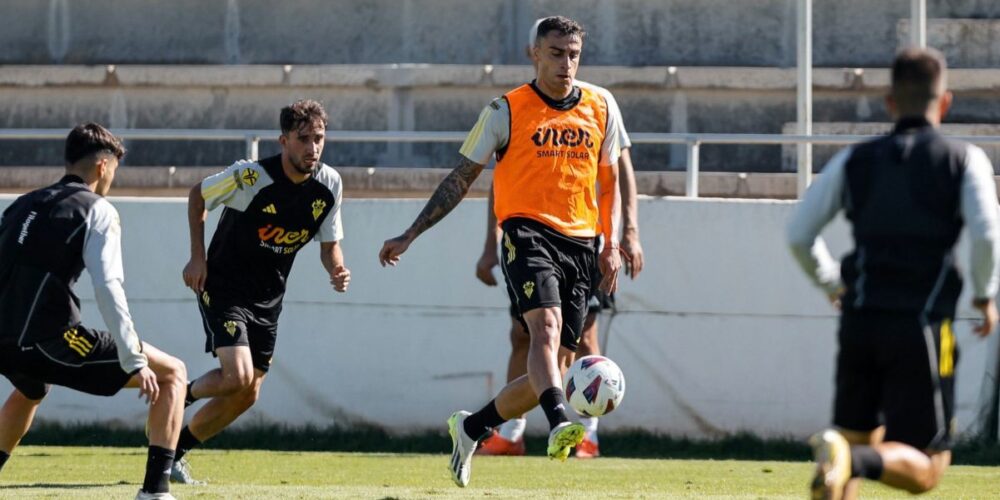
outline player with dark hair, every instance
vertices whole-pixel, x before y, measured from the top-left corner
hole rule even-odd
[[[547,455],[564,461],[585,436],[585,427],[569,420],[562,384],[562,370],[578,344],[592,284],[592,271],[598,259],[602,275],[599,288],[608,293],[615,292],[621,261],[618,234],[619,193],[617,124],[603,97],[593,90],[573,85],[582,50],[584,32],[578,23],[563,17],[550,17],[541,22],[538,31],[541,40],[533,52],[537,79],[513,90],[485,107],[461,149],[461,162],[440,185],[412,225],[401,235],[386,241],[378,256],[382,265],[394,265],[419,235],[441,220],[459,203],[494,153],[498,158],[494,179],[494,210],[504,232],[501,260],[508,291],[525,321],[530,335],[527,374],[508,384],[496,398],[476,413],[456,412],[447,420],[453,443],[451,467],[454,482],[463,488],[470,481],[472,456],[478,441],[502,423],[540,405],[550,424]],[[598,257],[595,239],[600,226],[606,242]]]
[[[320,241],[320,259],[336,292],[346,292],[350,281],[340,243],[343,236],[341,219],[342,187],[339,172],[319,161],[324,148],[327,114],[317,101],[301,100],[281,110],[281,154],[257,161],[240,161],[194,186],[190,191],[188,216],[191,236],[191,258],[183,272],[184,283],[197,293],[206,336],[205,350],[218,358],[221,365],[189,383],[186,398],[188,405],[201,398],[211,398],[181,431],[172,479],[184,483],[193,483],[185,453],[223,430],[257,401],[263,381],[271,364],[287,277],[298,251],[315,237]],[[206,258],[204,242],[204,224],[208,210],[225,206]]]
[[[953,99],[946,89],[945,59],[935,50],[909,49],[899,53],[892,66],[892,86],[886,103],[897,124],[890,135],[844,149],[826,165],[799,205],[788,227],[788,240],[799,264],[841,310],[833,421],[834,427],[812,437],[817,465],[811,495],[817,499],[856,498],[862,477],[916,494],[935,488],[951,460],[957,350],[953,324],[963,280],[955,264],[954,248],[963,227],[967,227],[971,249],[972,305],[984,319],[973,331],[987,337],[998,322],[994,298],[998,290],[997,268],[1000,257],[1000,225],[993,167],[981,148],[945,137],[937,130]],[[819,235],[823,227],[842,210],[851,225],[856,246],[838,268]]]
[[[0,371],[15,387],[0,412],[0,469],[30,427],[37,409],[52,383],[94,395],[112,396],[124,387],[137,388],[150,406],[148,420],[149,443],[145,479],[136,499],[171,499],[168,478],[183,417],[186,371],[183,362],[138,339],[123,288],[124,277],[121,252],[121,228],[117,211],[106,198],[125,150],[120,140],[95,122],[76,126],[67,137],[65,148],[66,174],[57,183],[19,197],[6,209],[0,222]],[[91,276],[98,306],[109,331],[94,330],[81,324],[80,302],[72,289],[85,267]]]
[[[618,135],[621,152],[618,164],[619,168],[622,205],[622,226],[621,247],[626,257],[626,274],[635,279],[643,269],[644,256],[639,237],[636,182],[630,155],[631,142],[624,125],[618,105],[614,97],[607,89],[576,79],[574,85],[590,88],[597,92],[606,100],[609,114],[615,114],[618,127],[614,132]],[[495,432],[480,443],[476,453],[488,455],[525,455],[524,436],[526,422],[523,415],[504,422]],[[601,354],[598,333],[598,314],[604,309],[614,307],[614,295],[605,294],[594,288],[588,303],[588,311],[575,357]],[[498,250],[501,233],[494,210],[492,188],[488,200],[486,239],[483,252],[476,265],[476,277],[489,287],[498,285],[491,269],[499,265]],[[529,347],[529,336],[518,311],[516,304],[512,302],[510,307],[511,325],[509,336],[511,347],[508,363],[507,382],[511,382],[527,372],[527,355]],[[576,458],[593,458],[600,455],[597,433],[598,417],[587,417],[580,420],[587,430],[584,440],[576,447]],[[533,50],[541,41],[538,28],[546,18],[539,18],[531,26],[526,47],[527,56],[532,59]],[[599,275],[599,270],[594,268],[595,275]]]

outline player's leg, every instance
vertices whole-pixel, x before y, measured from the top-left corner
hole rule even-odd
[[[913,493],[924,493],[936,487],[951,461],[951,433],[954,403],[954,372],[957,362],[957,354],[950,320],[913,322],[908,325],[905,320],[898,320],[895,328],[885,328],[885,350],[894,352],[893,360],[886,364],[886,376],[883,382],[885,426],[884,442],[868,446],[852,446],[852,460],[860,451],[869,455],[864,463],[854,463],[853,468],[867,477],[878,480],[884,484]]]
[[[883,442],[885,431],[885,427],[881,426],[873,431],[866,432],[852,431],[844,429],[837,429],[846,440],[851,447],[858,446],[872,446]],[[859,497],[862,478],[859,476],[851,479],[844,488],[843,499],[855,499]],[[852,464],[858,461],[862,459],[852,461]]]
[[[215,352],[219,359],[220,367],[207,372],[190,383],[188,400],[196,401],[200,399],[232,395],[244,391],[252,385],[254,377],[254,369],[249,345],[236,345],[216,348]]]
[[[224,320],[221,325],[230,338],[223,340],[213,336],[216,347],[227,341],[230,346],[214,348],[220,360],[220,377],[215,381],[228,381],[230,391],[235,385],[236,391],[214,397],[201,408],[182,431],[178,444],[179,459],[171,477],[178,482],[195,482],[191,476],[190,466],[184,458],[189,451],[220,432],[256,403],[259,397],[262,384],[271,364],[277,337],[277,321],[281,308],[280,301],[265,308],[255,306],[248,309],[232,307],[221,318],[244,318],[246,321]]]
[[[587,316],[585,320],[579,347],[576,352],[576,358],[592,355],[600,355],[601,353],[598,336],[598,317],[602,305],[599,298],[592,296]],[[594,458],[600,456],[599,443],[597,432],[599,423],[598,417],[580,417],[580,423],[585,426],[586,433],[585,438],[576,449],[575,456],[579,458]]]
[[[845,310],[840,321],[838,335],[839,351],[836,358],[833,425],[837,428],[824,430],[810,438],[816,464],[815,472],[811,485],[812,499],[840,500],[857,494],[859,479],[874,474],[867,466],[872,460],[871,454],[858,446],[864,443],[870,443],[880,431],[879,413],[882,402],[880,382],[882,376],[875,337],[883,333],[879,330],[881,323],[878,316]],[[864,464],[866,470],[853,470]],[[858,452],[857,457],[853,457],[855,448]]]
[[[189,427],[193,434],[203,441],[215,436],[253,406],[259,398],[261,386],[267,374],[259,370],[255,370],[251,384],[245,388],[229,395],[212,398],[192,417]]]
[[[206,337],[205,351],[218,356],[220,367],[209,371],[188,384],[184,404],[189,405],[202,398],[213,398],[210,402],[201,408],[181,431],[177,448],[177,455],[171,475],[171,481],[186,484],[202,484],[192,477],[190,467],[186,459],[187,453],[217,433],[243,412],[235,413],[247,398],[246,391],[259,392],[259,384],[255,384],[255,363],[259,357],[251,343],[250,333],[260,329],[254,322],[254,311],[234,304],[222,296],[216,295],[210,301],[208,293],[203,293],[198,303]],[[273,336],[274,328],[266,328],[266,336],[256,335],[254,340],[263,340],[264,347],[273,350],[274,339],[267,341],[267,336]],[[269,363],[270,357],[269,353],[265,360]]]
[[[182,429],[178,442],[175,466],[171,476],[173,481],[188,484],[199,484],[191,476],[190,468],[185,458],[189,452],[220,432],[253,405],[258,400],[260,387],[267,372],[254,367],[253,353],[247,344],[216,348],[221,368],[209,371],[197,380],[192,392],[196,395],[216,391],[217,396],[212,397],[196,412],[187,425]]]
[[[520,456],[525,454],[524,433],[526,426],[526,420],[522,414],[503,422],[494,432],[482,441],[477,449],[477,453],[485,455],[499,455]],[[509,336],[511,350],[508,362],[507,377],[507,384],[527,374],[527,356],[529,345],[529,335],[521,320],[520,315],[515,304],[511,304],[511,325]]]
[[[145,477],[140,495],[155,499],[157,494],[166,494],[169,490],[169,475],[175,456],[178,437],[183,420],[184,397],[187,380],[186,369],[182,361],[167,354],[147,343],[143,343],[143,353],[146,355],[149,367],[156,375],[159,388],[158,398],[150,406],[148,418],[148,431],[149,443]],[[137,388],[141,385],[138,376],[132,376],[124,386],[130,388]]]
[[[37,409],[48,390],[47,385],[16,375],[8,375],[8,379],[14,384],[14,389],[0,410],[0,470],[2,470],[13,451],[30,427]]]
[[[151,370],[156,374],[160,391],[158,399],[150,406],[149,415],[149,440],[151,445],[160,446],[172,449],[176,443],[183,419],[183,406],[184,393],[187,380],[186,367],[182,361],[166,353],[147,343],[143,343],[143,352],[146,356]],[[125,384],[126,388],[139,388],[139,379],[134,376]]]
[[[531,338],[527,365],[528,373],[505,386],[497,397],[475,413],[460,411],[453,414],[448,420],[449,432],[453,441],[453,450],[450,466],[454,482],[461,487],[467,486],[471,477],[471,459],[478,442],[507,420],[522,415],[541,402],[552,429],[549,435],[566,427],[568,420],[565,414],[565,395],[559,408],[558,396],[562,392],[557,358],[561,320],[560,307],[540,307],[526,312],[524,316]],[[576,423],[582,440],[583,427]]]

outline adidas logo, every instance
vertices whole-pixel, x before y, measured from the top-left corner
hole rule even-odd
[[[275,207],[273,204],[269,204],[269,205],[262,209],[264,213],[272,214],[276,214],[277,212]]]

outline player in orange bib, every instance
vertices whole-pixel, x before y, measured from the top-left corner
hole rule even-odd
[[[494,400],[475,413],[457,411],[447,420],[454,447],[450,466],[455,484],[466,487],[471,476],[471,460],[478,442],[495,427],[540,405],[550,424],[547,455],[563,461],[584,437],[585,427],[569,419],[562,384],[562,369],[579,342],[591,288],[597,286],[606,293],[615,292],[621,263],[618,235],[620,203],[617,165],[620,149],[615,132],[617,125],[603,97],[594,90],[574,85],[585,33],[577,22],[557,15],[540,23],[533,51],[537,79],[511,91],[486,106],[460,151],[462,158],[458,167],[444,180],[411,226],[401,235],[386,241],[379,254],[381,265],[394,265],[418,236],[439,221],[459,203],[493,154],[498,159],[494,176],[494,208],[503,231],[501,263],[509,293],[529,329],[528,374],[509,383]],[[606,242],[599,255],[595,242],[599,227]],[[597,264],[602,272],[601,283],[592,283],[592,269]]]
[[[618,182],[619,128],[603,97],[594,90],[574,85],[585,33],[578,23],[563,17],[549,17],[539,25],[533,53],[536,79],[511,91],[486,106],[461,149],[462,158],[457,168],[443,181],[415,221],[402,235],[385,241],[378,258],[382,265],[394,265],[418,236],[446,216],[460,202],[493,154],[498,159],[493,178],[494,209],[503,231],[501,263],[511,298],[527,325],[531,337],[527,374],[509,383],[494,400],[475,413],[457,411],[447,420],[453,446],[451,461],[452,479],[460,486],[468,486],[472,471],[472,456],[478,442],[499,425],[540,405],[550,424],[548,455],[564,461],[572,448],[583,440],[585,428],[569,419],[561,376],[579,341],[591,288],[597,286],[609,294],[617,289],[621,260],[618,237],[620,203]],[[600,284],[591,282],[591,269],[597,264],[603,272]],[[596,241],[599,227],[607,243],[598,256]]]

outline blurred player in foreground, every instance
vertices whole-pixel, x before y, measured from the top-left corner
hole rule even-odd
[[[827,165],[798,206],[788,227],[788,240],[799,265],[842,311],[839,332],[833,426],[811,438],[817,464],[811,495],[817,499],[856,498],[862,477],[916,494],[935,488],[951,460],[957,352],[953,324],[963,280],[955,264],[954,248],[963,227],[967,227],[971,245],[972,305],[984,318],[973,330],[982,337],[989,335],[998,321],[994,300],[998,287],[997,264],[1000,253],[997,198],[992,166],[981,148],[945,137],[937,130],[953,99],[946,87],[946,65],[942,56],[934,50],[908,49],[899,54],[893,63],[891,90],[886,102],[897,123],[890,135],[843,149]],[[839,268],[817,235],[836,214],[843,211],[852,228],[855,246]]]

